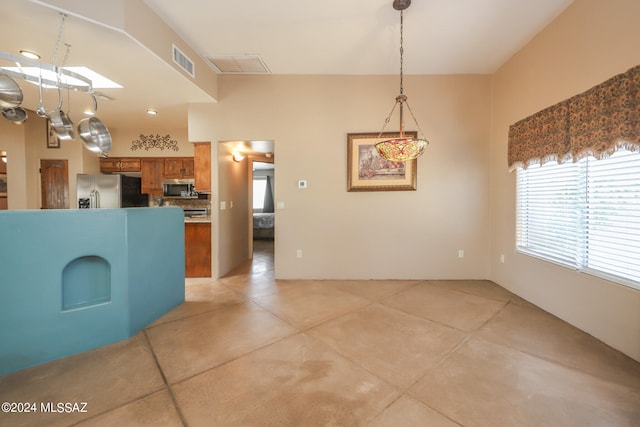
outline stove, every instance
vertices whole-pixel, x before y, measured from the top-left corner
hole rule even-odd
[[[208,214],[208,208],[183,208],[184,213],[185,217],[192,218],[202,217],[206,217]]]

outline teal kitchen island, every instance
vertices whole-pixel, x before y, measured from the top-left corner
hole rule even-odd
[[[0,375],[129,338],[170,310],[184,302],[185,271],[184,254],[184,217],[182,209],[175,207],[149,208],[0,211]]]

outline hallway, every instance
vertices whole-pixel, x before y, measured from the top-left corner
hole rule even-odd
[[[25,426],[111,426],[115,425],[192,426],[324,426],[329,425],[414,426],[616,426],[640,424],[640,364],[489,281],[345,281],[275,280],[273,274],[273,246],[257,240],[254,260],[221,280],[187,279],[186,301],[129,340],[0,377],[0,400],[11,402],[87,402],[86,413],[46,413],[12,414],[0,413],[0,425]]]

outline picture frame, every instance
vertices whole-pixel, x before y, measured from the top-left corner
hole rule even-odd
[[[47,148],[54,149],[59,149],[60,147],[60,141],[55,132],[51,122],[48,118],[46,122],[47,137],[46,141],[47,145]]]
[[[374,147],[376,143],[385,140],[399,137],[399,133],[347,133],[347,192],[364,191],[415,191],[417,187],[417,159],[404,162],[394,162],[381,158]],[[404,132],[405,136],[416,138],[418,132]]]

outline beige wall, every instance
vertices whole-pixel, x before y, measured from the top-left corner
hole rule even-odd
[[[526,256],[515,253],[515,173],[509,174],[507,168],[507,134],[509,125],[539,110],[583,91],[640,63],[640,24],[640,3],[636,0],[576,0],[569,8],[500,69],[493,77],[493,107],[491,157],[491,199],[492,223],[491,278],[498,283],[640,361],[640,292],[635,290]],[[499,263],[500,254],[505,254],[506,260],[504,264]]]
[[[487,278],[489,273],[489,168],[490,76],[408,76],[404,85],[412,108],[431,143],[426,152],[418,161],[418,190],[406,192],[346,192],[347,132],[379,132],[398,92],[398,78],[394,76],[225,76],[220,79],[220,103],[214,106],[190,108],[190,140],[195,141],[210,136],[216,141],[243,140],[274,140],[278,171],[275,192],[276,201],[285,202],[285,209],[276,211],[276,277],[282,278],[363,279],[436,279]],[[209,124],[192,127],[192,112]],[[221,194],[225,171],[220,169],[221,201],[235,196]],[[301,178],[308,181],[308,190],[298,190],[297,183]],[[397,115],[388,130],[398,130]],[[296,259],[296,249],[303,250],[303,259]],[[466,251],[463,259],[458,258],[458,249]],[[407,129],[416,128],[410,120]],[[220,255],[227,249],[221,244]]]

